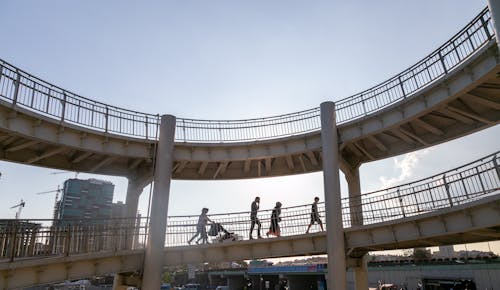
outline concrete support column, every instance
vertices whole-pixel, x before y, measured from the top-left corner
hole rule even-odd
[[[148,239],[148,243],[146,249],[143,271],[142,290],[158,290],[161,284],[164,254],[164,248],[168,210],[169,194],[172,169],[176,118],[171,115],[162,115],[159,134],[159,139],[157,146],[154,176],[154,185],[153,196],[151,206],[151,215]]]
[[[339,154],[337,130],[335,112],[335,104],[332,102],[325,102],[320,105],[321,117],[321,130],[324,184],[327,233],[328,274],[327,281],[328,289],[335,290],[342,290],[346,289],[346,270],[344,236],[341,208],[341,197],[339,175]]]
[[[124,277],[120,274],[115,274],[113,282],[113,285],[112,290],[127,290],[128,286],[126,285],[124,285],[123,281]]]
[[[500,34],[499,36],[500,28],[500,1],[496,0],[488,0],[488,5],[493,23],[493,27],[495,32],[497,42],[497,46],[498,46],[500,50]]]
[[[138,183],[134,180],[130,178],[128,180],[127,194],[126,197],[125,206],[125,210],[124,217],[129,218],[135,218],[137,214],[139,198],[143,190],[143,187],[138,185]]]
[[[361,198],[361,192],[359,170],[359,166],[353,167],[348,166],[344,166],[344,170],[343,171],[348,185],[349,197],[350,214],[351,222],[351,226],[358,226],[363,225],[363,216]]]
[[[364,290],[368,289],[368,269],[366,255],[365,255],[360,259],[358,267],[353,267],[354,276],[355,290]]]
[[[124,212],[122,213],[128,224],[126,234],[126,248],[131,250],[134,246],[134,238],[137,239],[138,237],[134,234],[138,232],[138,228],[136,226],[140,221],[137,216],[139,198],[144,188],[152,179],[151,177],[146,175],[140,178],[134,177],[128,177],[128,183],[127,192]]]

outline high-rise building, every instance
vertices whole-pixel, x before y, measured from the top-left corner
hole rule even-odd
[[[64,182],[63,193],[62,198],[57,209],[58,213],[56,218],[60,220],[79,219],[101,219],[103,220],[111,218],[112,212],[112,205],[114,186],[111,182],[95,179],[83,180],[74,178],[76,179],[69,179]]]

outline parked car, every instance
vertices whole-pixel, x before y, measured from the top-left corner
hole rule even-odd
[[[187,289],[192,290],[201,290],[201,286],[200,284],[196,284],[192,283],[194,284],[189,284],[183,285],[185,286],[181,289],[189,290]]]
[[[215,289],[218,290],[229,290],[230,289],[229,286],[219,286]]]

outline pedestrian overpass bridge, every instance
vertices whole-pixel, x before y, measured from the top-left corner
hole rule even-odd
[[[335,102],[341,155],[343,170],[356,167],[365,162],[377,160],[438,144],[497,124],[499,119],[499,53],[489,10],[485,9],[458,33],[440,47],[414,65],[391,78],[371,88],[349,97]],[[151,176],[155,149],[158,136],[159,115],[136,112],[91,100],[44,81],[4,61],[0,61],[0,159],[8,161],[73,171],[124,176],[134,179]],[[178,118],[176,122],[172,179],[235,179],[296,174],[322,170],[321,138],[319,107],[289,114],[248,120],[215,121]]]
[[[494,240],[499,238],[498,163],[496,154],[455,171],[414,183],[371,193],[361,194],[358,169],[361,164],[439,144],[498,124],[500,117],[500,64],[499,46],[490,10],[485,9],[447,42],[417,63],[391,78],[365,91],[335,102],[335,115],[338,143],[338,162],[348,181],[350,196],[342,200],[342,218],[346,253],[352,262],[368,251]],[[127,197],[127,217],[120,221],[52,225],[50,221],[3,221],[2,254],[6,263],[0,263],[0,285],[7,289],[104,273],[134,272],[143,270],[147,235],[154,231],[135,218],[138,197],[144,186],[153,180],[155,164],[159,156],[160,116],[133,111],[94,101],[42,80],[3,60],[0,65],[0,160],[73,171],[124,176],[129,178]],[[277,116],[245,120],[204,120],[175,118],[173,150],[168,159],[170,176],[175,179],[235,179],[289,175],[323,170],[327,175],[324,136],[319,108]],[[283,237],[278,238],[194,246],[186,246],[195,217],[169,217],[163,264],[284,256],[325,253],[328,245],[326,234],[304,234],[309,218],[309,206],[300,206],[283,211]],[[248,232],[248,212],[213,216],[229,229],[244,237]]]
[[[369,251],[373,251],[491,241],[500,239],[500,151],[461,167],[418,181],[378,191],[362,194],[363,225],[350,225],[353,214],[349,198],[343,200],[343,213],[348,266],[359,266],[362,256]],[[67,280],[81,279],[91,276],[118,273],[128,273],[132,277],[139,274],[143,269],[146,241],[145,220],[120,219],[109,221],[94,221],[90,224],[79,221],[59,226],[52,221],[21,221],[11,220],[10,230],[4,230],[0,238],[0,251],[4,260],[0,264],[0,284],[5,289],[9,289]],[[210,215],[211,219],[221,224],[225,229],[234,233],[240,239],[219,241],[216,237],[210,244],[188,246],[187,241],[196,231],[197,216],[174,216],[168,218],[166,245],[162,258],[164,266],[293,256],[327,254],[327,241],[325,232],[305,233],[310,217],[310,204],[283,209],[281,226],[283,237],[248,240],[250,212],[229,213]],[[270,209],[259,212],[264,228],[270,223]],[[324,217],[324,205],[319,205],[320,214]],[[34,223],[41,225],[33,231]]]

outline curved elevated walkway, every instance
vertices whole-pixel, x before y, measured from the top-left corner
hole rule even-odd
[[[496,77],[500,70],[500,56],[491,23],[489,11],[485,9],[456,35],[424,59],[392,78],[374,87],[336,103],[341,155],[343,166],[355,167],[364,162],[381,159],[438,144],[498,124],[500,117],[500,80]],[[0,61],[0,158],[4,160],[72,171],[125,176],[151,175],[158,127],[158,116],[131,111],[92,101],[39,79],[4,61]],[[319,108],[285,115],[251,120],[221,121],[177,119],[173,179],[234,179],[295,174],[321,170],[321,137],[319,129]]]
[[[355,266],[366,252],[372,251],[490,241],[500,239],[500,153],[498,152],[458,168],[421,180],[391,188],[363,194],[361,198],[362,224],[353,226],[353,220],[360,216],[355,207],[349,207],[349,198],[344,199],[342,208],[348,265]],[[26,242],[8,242],[13,232],[7,237],[0,234],[0,253],[4,253],[4,249],[17,249],[17,253],[5,256],[4,263],[0,263],[0,285],[7,289],[114,273],[133,273],[142,271],[144,255],[144,233],[131,226],[129,220],[111,221],[111,227],[102,226],[96,230],[96,224],[92,224],[86,229],[84,224],[78,223],[72,228],[67,225],[59,231],[52,226],[46,226],[49,231],[42,235],[40,242],[58,236],[60,241],[48,243],[55,252],[36,255],[36,247],[30,246],[39,238],[29,236],[28,230],[21,230],[17,238]],[[244,240],[216,242],[206,245],[186,245],[196,226],[197,216],[187,216],[169,217],[163,261],[164,266],[182,264],[322,254],[326,253],[326,232],[303,234],[309,222],[310,204],[283,209],[281,226],[283,237],[251,240]],[[242,237],[249,231],[248,212],[213,215],[209,217]],[[263,217],[271,215],[268,210],[259,212],[264,228],[270,221]],[[126,242],[133,231],[133,245]],[[320,205],[320,210],[324,214],[324,207]],[[93,240],[95,245],[90,245],[89,240]]]
[[[346,245],[352,258],[356,258],[369,251],[434,246],[461,243],[469,243],[496,240],[500,237],[500,194],[461,206],[435,212],[401,221],[397,220],[385,223],[347,229],[346,234]],[[12,263],[0,263],[0,284],[5,289],[12,289],[68,280],[82,279],[91,276],[117,273],[140,272],[143,268],[144,250],[122,250],[54,257],[24,260],[20,259]],[[319,233],[278,238],[223,243],[195,246],[181,246],[165,248],[164,266],[194,263],[211,262],[307,255],[326,254],[326,233]],[[357,263],[356,259],[348,260],[348,264]]]

